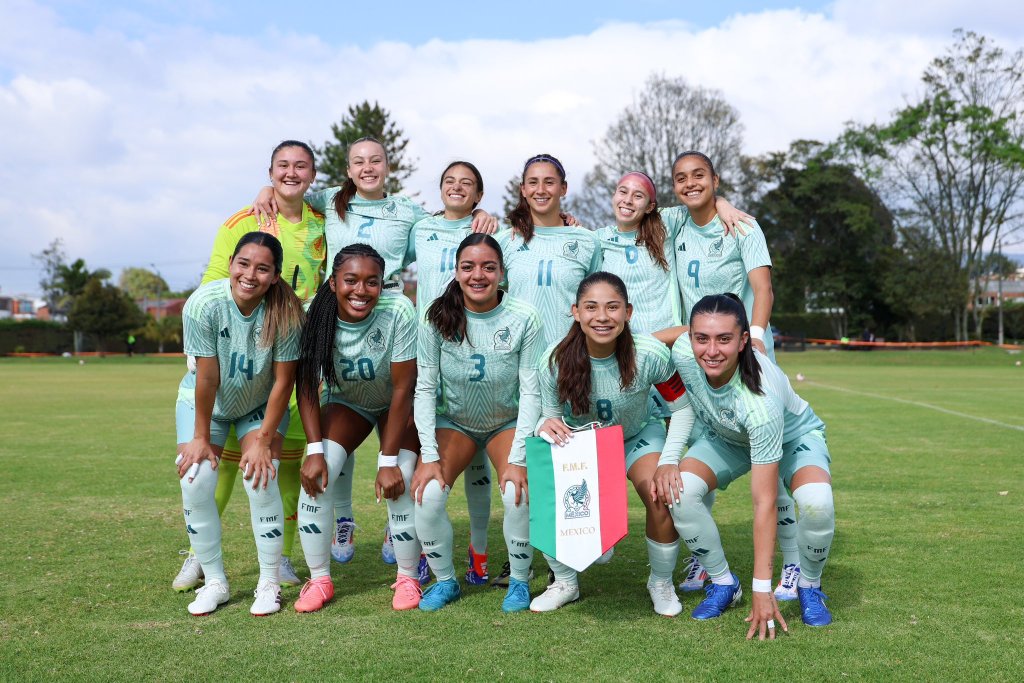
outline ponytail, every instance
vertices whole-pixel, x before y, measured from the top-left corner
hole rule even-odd
[[[300,342],[300,354],[296,376],[296,387],[298,395],[307,397],[311,402],[317,400],[321,378],[329,386],[335,385],[337,381],[333,360],[334,341],[337,311],[337,300],[327,280],[319,288],[309,307]]]
[[[356,194],[357,189],[354,181],[347,176],[341,188],[334,198],[334,208],[340,220],[344,221],[350,202]],[[382,142],[376,138],[371,136],[364,136],[350,143],[346,152],[346,163],[348,163],[348,159],[352,147],[357,144],[363,142],[373,142],[380,146],[383,152],[386,172],[391,172],[390,163],[386,148]]]
[[[264,297],[266,306],[262,332],[259,345],[265,348],[271,347],[279,337],[284,337],[303,326],[304,314],[302,305],[292,288],[280,277],[275,284],[271,285]]]
[[[739,352],[738,367],[742,383],[753,393],[759,395],[764,393],[761,387],[760,367],[755,355],[749,336],[750,329],[745,310],[740,298],[732,292],[706,296],[698,301],[691,311],[689,323],[692,330],[694,318],[698,315],[716,314],[731,315],[735,318],[743,333],[748,334],[748,340],[743,349]]]

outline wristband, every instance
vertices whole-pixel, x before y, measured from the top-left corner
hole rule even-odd
[[[751,338],[763,341],[765,334],[765,328],[757,325],[750,325],[750,334]]]
[[[316,442],[312,442],[307,444],[306,451],[306,456],[317,454],[323,454],[324,450],[323,441],[318,441]]]
[[[378,454],[378,469],[385,467],[394,467],[398,466],[398,455],[384,455],[382,452]]]
[[[772,583],[771,579],[762,579],[752,578],[752,591],[764,593],[771,592],[772,587]]]

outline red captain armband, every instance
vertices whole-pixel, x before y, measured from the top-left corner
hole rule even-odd
[[[670,403],[682,397],[686,392],[684,384],[677,371],[665,382],[654,385],[655,388],[666,402]]]

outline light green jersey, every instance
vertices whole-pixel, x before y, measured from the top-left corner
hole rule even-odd
[[[541,326],[540,317],[533,306],[505,294],[495,309],[483,314],[466,310],[468,339],[458,343],[443,339],[435,327],[427,321],[420,321],[417,365],[418,373],[414,409],[424,463],[438,460],[434,415],[442,415],[470,432],[486,434],[514,420],[517,426],[509,461],[517,464],[525,463],[525,438],[531,435],[541,413],[536,361]]]
[[[662,268],[652,256],[646,246],[637,245],[637,231],[622,232],[614,225],[595,231],[595,235],[599,238],[603,257],[603,269],[618,276],[624,281],[633,311],[629,326],[633,331],[647,334],[681,324],[680,297],[674,271],[675,252],[672,235],[667,235],[662,249],[669,269]]]
[[[688,399],[706,432],[736,446],[749,449],[751,464],[768,464],[782,460],[783,445],[812,431],[824,428],[824,424],[805,401],[794,392],[788,379],[781,369],[755,349],[755,354],[760,370],[762,395],[753,394],[743,383],[738,368],[728,383],[717,390],[710,386],[702,369],[695,358],[689,334],[684,334],[673,344],[672,361],[684,383],[686,390],[683,400]]]
[[[622,425],[625,440],[631,438],[642,430],[651,417],[650,393],[652,386],[669,380],[675,372],[668,347],[652,337],[634,334],[633,339],[636,351],[636,375],[631,385],[623,389],[616,357],[591,358],[590,410],[582,415],[573,415],[570,403],[559,403],[557,385],[559,368],[549,371],[549,360],[554,351],[555,344],[548,348],[542,356],[539,367],[543,418],[560,417],[571,427],[580,427],[592,422],[600,422],[603,426]]]
[[[525,242],[521,236],[513,231],[499,235],[498,239],[503,251],[509,294],[533,305],[539,311],[543,327],[542,339],[537,350],[539,355],[548,346],[564,338],[572,324],[571,307],[575,302],[577,286],[586,276],[602,269],[601,245],[593,232],[579,227],[538,227],[529,243]]]
[[[328,388],[331,398],[338,398],[370,413],[377,413],[387,410],[391,404],[393,388],[390,364],[411,360],[416,357],[417,332],[416,314],[412,302],[403,295],[394,294],[380,297],[374,309],[366,319],[357,323],[348,323],[336,318],[336,328],[332,355],[337,384]]]
[[[324,190],[308,193],[306,199],[314,209],[325,215],[325,232],[327,244],[327,270],[331,268],[334,257],[343,247],[360,242],[372,246],[385,260],[385,280],[400,281],[411,236],[412,225],[429,215],[420,205],[403,195],[391,195],[379,200],[367,200],[355,195],[350,201],[344,220],[340,219],[334,205],[334,198],[341,188],[333,187]]]
[[[200,286],[188,299],[183,310],[184,353],[197,357],[217,357],[220,370],[220,377],[213,413],[213,419],[231,421],[243,416],[267,402],[274,383],[273,362],[297,361],[299,355],[299,342],[301,329],[297,327],[287,334],[276,339],[272,347],[264,348],[259,345],[265,313],[265,303],[261,302],[249,316],[242,315],[232,298],[229,279],[222,279]]]

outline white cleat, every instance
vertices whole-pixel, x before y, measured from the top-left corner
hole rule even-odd
[[[599,565],[604,565],[609,563],[614,555],[614,546],[610,548],[594,561],[594,564]]]
[[[230,596],[228,585],[224,582],[219,580],[212,580],[196,591],[195,600],[188,605],[188,611],[195,616],[204,616],[209,614],[216,610],[219,606],[227,602]]]
[[[261,579],[258,584],[254,593],[255,599],[250,609],[250,613],[255,616],[266,616],[278,612],[281,608],[280,584],[268,579]]]
[[[797,586],[800,575],[800,567],[796,564],[786,564],[783,567],[779,582],[773,593],[777,601],[789,601],[796,600],[798,596]]]
[[[556,580],[548,586],[544,593],[540,594],[531,601],[529,609],[533,612],[547,612],[556,610],[579,599],[579,588],[577,583],[570,583]]]
[[[178,592],[184,592],[193,589],[204,580],[203,568],[193,552],[189,551],[179,551],[179,554],[187,556],[180,570],[172,582],[172,588]]]
[[[279,567],[279,582],[281,586],[292,587],[297,586],[302,584],[302,580],[297,575],[291,562],[289,557],[282,555]]]
[[[647,588],[653,604],[655,612],[660,615],[670,617],[674,617],[681,613],[682,606],[676,593],[672,579],[664,580],[657,580],[652,577],[650,577],[647,583]]]
[[[685,592],[701,591],[709,577],[705,569],[700,562],[695,556],[691,556],[691,559],[686,578],[679,584],[679,589]]]

